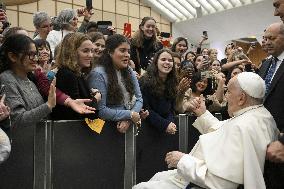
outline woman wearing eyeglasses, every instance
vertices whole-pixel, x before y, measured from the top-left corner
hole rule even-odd
[[[48,115],[56,104],[55,84],[55,80],[51,83],[47,102],[44,101],[35,84],[28,78],[28,74],[36,69],[36,66],[38,58],[37,54],[38,54],[36,47],[32,39],[24,35],[18,34],[10,36],[6,39],[1,47],[0,56],[0,77],[1,85],[5,85],[6,105],[10,107],[11,110],[10,119],[6,119],[1,122],[3,127],[8,129],[8,133],[12,133],[11,138],[13,140],[12,147],[13,152],[5,163],[6,164],[1,165],[1,169],[0,173],[4,173],[6,178],[12,178],[18,182],[12,183],[8,183],[1,180],[1,187],[6,188],[16,188],[23,185],[26,186],[32,186],[33,183],[28,179],[23,180],[21,179],[23,175],[29,176],[33,169],[33,156],[31,156],[34,148],[33,143],[34,138],[35,124]]]
[[[12,126],[29,126],[39,121],[50,113],[56,103],[55,86],[54,81],[51,85],[48,97],[48,100],[45,104],[36,86],[33,82],[28,79],[28,74],[36,69],[38,58],[38,52],[36,48],[35,44],[32,39],[24,35],[17,34],[11,36],[6,39],[1,48],[0,59],[1,64],[0,71],[0,80],[2,85],[3,83],[6,87],[6,99],[7,103],[11,109],[11,114]]]

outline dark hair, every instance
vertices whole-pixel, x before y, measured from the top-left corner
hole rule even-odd
[[[97,23],[93,21],[92,21],[88,22],[88,24],[86,26],[86,30],[87,34],[88,32],[91,28],[95,28],[97,31],[98,28]]]
[[[186,67],[193,67],[191,68],[196,69],[194,67],[194,63],[190,62],[192,61],[187,60],[183,60],[181,63],[181,67],[179,68],[184,69]]]
[[[204,79],[202,76],[201,72],[199,71],[194,73],[192,78],[191,81],[191,86],[192,92],[196,92],[197,91],[196,84],[198,82]],[[211,83],[213,82],[209,82],[212,80],[210,78],[206,78],[208,79],[208,84],[206,88],[202,93],[202,94],[206,95],[213,94],[212,88],[212,84]]]
[[[207,48],[203,48],[201,51],[201,55],[205,49],[207,49],[209,54],[209,49]]]
[[[171,54],[173,58],[179,58],[181,62],[181,55],[179,53],[173,52]]]
[[[17,26],[17,27],[6,28],[8,29],[3,32],[3,38],[4,36],[3,41],[5,41],[9,36],[17,34],[17,31],[22,30],[26,30],[24,28],[20,27]]]
[[[166,80],[164,83],[162,80],[159,76],[158,66],[157,65],[160,55],[165,52],[169,53],[172,57],[172,52],[168,49],[160,49],[155,55],[153,59],[153,62],[148,66],[147,71],[140,79],[141,87],[142,88],[149,91],[151,93],[155,96],[158,97],[163,96],[167,98],[174,99],[176,96],[177,79],[176,76],[176,69],[173,67],[171,71],[168,75]]]
[[[179,37],[175,39],[173,43],[172,48],[171,47],[172,52],[176,52],[176,46],[179,42],[184,41],[185,41],[187,48],[188,50],[188,43],[186,38],[183,37]]]
[[[6,70],[11,69],[11,63],[12,63],[9,57],[8,58],[8,53],[11,52],[15,54],[16,56],[22,58],[20,59],[22,62],[25,57],[26,56],[23,56],[28,53],[31,44],[34,44],[34,42],[30,37],[20,34],[16,34],[8,37],[7,38],[2,45],[0,49],[0,73],[1,73]],[[24,54],[23,55],[19,55],[22,54]]]
[[[108,81],[107,86],[107,103],[108,105],[121,104],[123,101],[124,96],[120,87],[118,84],[118,80],[115,67],[114,68],[112,57],[110,56],[115,50],[118,47],[123,43],[128,43],[129,45],[129,40],[124,36],[119,34],[116,34],[109,36],[106,41],[106,44],[104,52],[102,56],[98,59],[99,64],[103,66],[104,67],[107,74]],[[121,70],[122,79],[126,89],[129,93],[131,97],[134,95],[134,83],[132,80],[130,70],[131,68],[127,67],[127,68]]]
[[[48,47],[49,49],[50,56],[49,61],[49,63],[52,62],[52,56],[53,58],[52,53],[49,42],[44,39],[35,39],[34,42],[37,48],[37,49],[44,46],[44,47]]]
[[[185,59],[187,59],[188,54],[191,54],[195,56],[195,59],[197,57],[196,53],[195,53],[192,51],[188,51],[185,55]]]
[[[92,33],[87,33],[87,34],[91,39],[91,40],[93,43],[100,39],[106,40],[105,39],[104,35],[100,32],[90,32]]]

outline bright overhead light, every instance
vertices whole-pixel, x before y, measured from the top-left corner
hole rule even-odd
[[[197,17],[196,12],[196,8],[201,7],[202,13],[204,15],[222,11],[241,6],[243,6],[261,1],[265,1],[263,0],[141,0],[144,2],[149,5],[154,9],[155,9],[167,18],[172,22],[176,22],[189,19],[195,18]]]
[[[178,9],[170,4],[165,0],[158,0],[159,4],[160,3],[164,6],[175,15],[181,19],[186,19],[184,15],[180,12],[179,11]]]
[[[166,10],[168,10],[168,9],[157,1],[156,0],[152,1],[154,0],[143,0],[150,5],[151,5],[156,9],[162,14],[170,20],[170,21],[175,22],[181,20],[171,12]]]

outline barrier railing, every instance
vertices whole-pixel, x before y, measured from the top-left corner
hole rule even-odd
[[[84,186],[84,179],[79,177],[88,177],[88,174],[92,172],[92,164],[85,165],[80,164],[80,157],[89,162],[95,161],[96,154],[92,154],[91,150],[94,145],[94,133],[90,131],[88,127],[83,125],[83,121],[42,121],[29,128],[16,129],[12,146],[12,152],[7,162],[0,166],[0,180],[5,179],[5,183],[1,181],[1,188],[16,188],[9,184],[17,182],[21,179],[25,178],[22,188],[45,189],[57,189],[64,185],[64,188],[70,188],[68,184],[73,187],[77,185]],[[124,188],[129,189],[136,184],[136,142],[135,133],[136,127],[132,126],[125,135],[125,147],[124,152],[125,156],[124,183]],[[179,150],[185,153],[189,151],[188,147],[190,139],[189,135],[191,124],[189,120],[189,116],[185,114],[178,115],[179,139]],[[26,164],[31,166],[22,167],[21,169],[29,169],[31,170],[17,172],[16,168],[18,169],[17,163]],[[70,163],[74,168],[74,173],[67,168]],[[21,157],[31,157],[32,158],[21,159]],[[93,186],[97,183],[87,183]],[[87,153],[90,157],[83,156]],[[24,146],[26,149],[22,150]]]

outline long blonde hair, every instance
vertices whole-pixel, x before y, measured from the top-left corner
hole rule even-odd
[[[59,69],[60,68],[64,67],[68,68],[74,72],[75,72],[76,75],[80,75],[81,73],[81,68],[78,63],[78,57],[77,50],[84,41],[89,40],[90,40],[90,37],[85,34],[80,33],[76,32],[78,33],[71,33],[66,35],[61,44],[59,50],[58,54],[56,57],[56,63]]]

